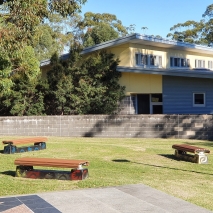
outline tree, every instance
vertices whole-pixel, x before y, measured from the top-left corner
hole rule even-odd
[[[52,68],[47,74],[47,79],[49,87],[45,94],[45,98],[44,100],[45,104],[45,108],[46,114],[53,115],[55,115],[72,114],[70,104],[71,106],[72,100],[73,101],[71,96],[73,88],[72,77],[70,70],[69,63],[68,61],[61,61],[56,53],[51,59]]]
[[[0,90],[1,88],[0,94],[6,93],[4,91],[10,92],[10,88],[13,84],[11,76],[11,73],[18,72],[24,68],[20,62],[22,61],[21,57],[25,47],[27,46],[31,46],[35,49],[35,41],[41,39],[37,37],[40,35],[39,30],[40,25],[44,20],[49,18],[52,14],[56,13],[64,17],[70,17],[81,9],[81,4],[85,4],[86,0],[72,0],[74,1],[66,0],[61,1],[49,0],[30,0],[32,1],[24,0],[17,1],[15,0],[0,0],[0,7],[1,11],[0,16],[0,46],[5,55],[0,55],[0,61],[4,61],[4,65],[0,71]],[[30,57],[35,57],[35,54]],[[37,70],[39,67],[39,62],[38,65]],[[32,75],[33,70],[31,70]]]
[[[118,38],[119,36],[118,32],[117,32],[109,25],[105,23],[100,23],[99,26],[97,26],[93,28],[88,29],[88,30],[84,37],[84,46],[87,47],[91,46],[114,39]]]
[[[68,61],[61,61],[55,57],[52,61],[52,70],[47,74],[50,91],[46,96],[47,114],[111,114],[117,109],[118,103],[124,96],[124,88],[119,85],[118,81],[121,75],[116,69],[119,59],[113,60],[114,55],[106,52],[98,52],[84,59],[80,56],[81,49],[81,45],[73,45],[70,51],[70,57]]]
[[[179,23],[170,28],[171,31],[174,31],[174,33],[170,33],[166,36],[169,37],[170,37],[175,40],[183,42],[195,43],[199,44],[203,43],[207,43],[209,42],[205,40],[205,36],[203,32],[203,28],[204,29],[206,24],[203,19],[199,22],[191,21],[187,21],[183,23]],[[185,30],[181,31],[182,28],[188,28]]]
[[[10,78],[11,68],[11,62],[9,56],[5,53],[3,48],[1,46],[0,48],[0,97],[1,97],[10,93],[10,89],[12,85],[12,82]]]
[[[43,102],[43,96],[40,88],[39,90],[39,85],[41,85],[40,81],[41,81],[39,77],[40,75],[39,63],[35,57],[33,48],[27,45],[23,50],[23,52],[20,52],[19,62],[18,63],[22,65],[19,67],[19,71],[15,71],[11,74],[12,84],[10,92],[6,95],[2,95],[0,98],[0,111],[1,115],[39,115],[43,114],[44,109]]]
[[[50,47],[57,39],[55,36],[57,32],[52,33],[46,26],[40,26],[46,20],[50,19],[51,15],[56,14],[65,17],[72,17],[75,13],[80,12],[81,4],[85,4],[86,0],[64,0],[60,1],[52,0],[33,0],[29,1],[23,0],[0,0],[0,37],[1,41],[0,50],[1,51],[0,58],[0,95],[3,105],[2,107],[6,107],[11,114],[21,114],[23,115],[30,111],[29,107],[18,112],[20,108],[17,101],[6,101],[17,97],[21,100],[23,96],[28,97],[23,91],[22,95],[20,86],[20,82],[24,82],[23,87],[28,85],[29,88],[22,89],[26,91],[33,90],[31,89],[34,84],[34,91],[39,84],[40,66],[38,59],[45,57],[43,55],[39,55],[41,44],[48,45],[47,41],[50,34],[54,39],[49,43]],[[46,38],[41,29],[45,29],[47,33]],[[34,49],[38,48],[37,55],[34,54]],[[54,47],[52,51],[48,50],[52,54]],[[36,94],[36,92],[32,92],[31,94]],[[17,94],[19,90],[21,94]],[[31,105],[31,107],[36,105]]]
[[[70,46],[70,42],[74,39],[74,33],[77,24],[81,17],[77,14],[71,17],[62,17],[61,15],[57,14],[52,14],[47,21],[38,26],[38,30],[40,34],[40,36],[38,36],[38,39],[34,40],[34,48],[36,53],[36,57],[41,61],[46,59],[50,59],[54,53],[61,55],[63,52],[68,50]]]
[[[213,40],[213,20],[212,16],[213,12],[213,3],[206,8],[206,10],[202,16],[204,18],[197,22],[192,20],[187,21],[183,23],[179,23],[170,28],[170,30],[174,32],[173,33],[169,33],[166,37],[171,37],[172,39],[184,42],[185,42],[208,45],[208,46],[212,46]]]
[[[105,13],[101,14],[97,13],[88,12],[84,14],[84,18],[80,23],[79,21],[78,27],[86,32],[83,38],[83,43],[85,47],[91,46],[97,44],[113,39],[115,39],[119,37],[124,36],[128,34],[128,29],[130,29],[123,26],[121,21],[117,19],[117,17],[116,16],[111,14]]]
[[[109,114],[113,113],[117,108],[119,101],[123,100],[124,94],[124,87],[120,86],[118,82],[119,78],[121,77],[121,73],[117,72],[116,68],[119,62],[118,58],[117,60],[113,59],[114,55],[110,53],[104,51],[96,52],[95,54],[88,57],[81,66],[81,71],[82,69],[81,75],[74,73],[74,92],[73,97],[74,103],[74,107],[77,111],[78,114]]]

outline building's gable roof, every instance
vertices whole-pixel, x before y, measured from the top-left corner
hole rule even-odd
[[[92,52],[109,48],[115,47],[119,45],[131,43],[142,44],[152,46],[160,47],[169,49],[173,49],[189,51],[193,52],[202,53],[213,56],[213,48],[205,46],[171,40],[145,35],[141,35],[136,33],[127,36],[112,40],[86,48],[80,54],[87,54]],[[179,76],[190,77],[209,78],[213,78],[213,71],[206,69],[199,69],[195,70],[185,69],[157,69],[158,68],[152,69],[146,68],[146,69],[138,67],[126,67],[118,66],[116,71],[125,72],[143,73],[152,74],[164,75]],[[50,64],[50,59],[46,59],[48,60],[43,60],[40,64],[41,67],[46,66]],[[65,53],[60,58],[65,60],[69,57],[69,53]]]
[[[164,48],[173,49],[185,50],[193,52],[209,54],[209,55],[213,55],[213,48],[201,45],[199,45],[183,42],[166,39],[161,38],[147,35],[141,35],[136,33],[130,35],[105,42],[89,47],[85,48],[84,49],[81,53],[82,54],[92,53],[92,52],[108,48],[115,47],[119,45],[131,43],[142,44],[152,46],[160,47]],[[45,60],[41,61],[40,66],[45,66],[50,64],[50,59]],[[66,53],[61,56],[62,60],[68,58],[69,54],[70,53]]]
[[[147,35],[141,35],[136,33],[127,36],[112,40],[99,44],[89,47],[86,48],[80,53],[85,54],[90,53],[95,51],[104,49],[118,46],[118,45],[130,43],[142,44],[152,46],[160,47],[164,48],[173,49],[185,50],[193,52],[202,53],[213,55],[213,48],[206,46],[202,45],[198,45],[184,42],[177,41],[166,39],[156,37]]]

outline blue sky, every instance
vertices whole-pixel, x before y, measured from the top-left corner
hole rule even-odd
[[[87,0],[89,1],[82,6],[82,16],[85,12],[102,13],[108,13],[116,15],[117,19],[121,20],[123,25],[127,27],[132,24],[135,24],[136,33],[151,35],[161,35],[164,39],[169,32],[170,32],[170,28],[174,25],[178,23],[182,23],[188,20],[198,21],[202,19],[202,15],[205,11],[208,5],[213,4],[213,0]],[[149,28],[145,31],[140,28],[146,27]]]

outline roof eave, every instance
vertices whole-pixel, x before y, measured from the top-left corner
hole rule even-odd
[[[202,78],[208,78],[213,79],[213,71],[209,70],[200,70],[182,69],[169,69],[151,68],[131,67],[126,67],[118,66],[117,69],[117,71],[122,72],[129,72],[133,73],[150,74],[161,75],[174,76],[189,77]]]

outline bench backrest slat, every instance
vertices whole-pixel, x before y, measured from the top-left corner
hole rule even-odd
[[[174,144],[173,146],[172,144],[172,148],[183,151],[194,153],[202,152],[206,153],[210,153],[210,150],[208,150],[204,148],[194,146],[183,144]]]
[[[33,143],[46,142],[48,140],[47,137],[35,137],[31,138],[25,138],[19,139],[9,140],[5,140],[1,142],[4,144],[10,144],[17,145],[22,144]]]
[[[26,157],[22,158],[19,158],[14,161],[15,166],[16,165],[25,166],[36,166],[53,167],[70,168],[76,168],[80,166],[81,165],[88,166],[89,164],[89,162],[85,160],[73,160],[61,159],[43,158],[35,158]]]

